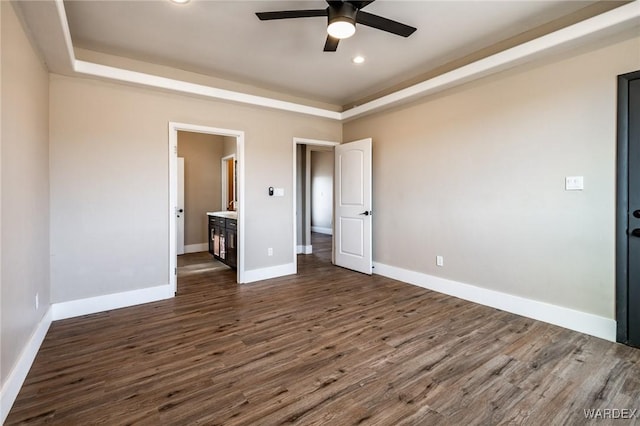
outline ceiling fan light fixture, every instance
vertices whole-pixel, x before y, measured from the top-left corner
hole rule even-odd
[[[417,29],[408,25],[380,16],[360,10],[376,0],[365,1],[345,0],[326,0],[328,7],[321,9],[286,10],[255,13],[261,21],[327,16],[327,35],[323,52],[336,52],[340,40],[353,36],[356,31],[356,23],[403,37],[408,37]]]
[[[171,2],[178,4],[185,4],[189,2],[191,0],[171,0]]]
[[[353,21],[346,17],[337,17],[331,21],[328,26],[327,29],[328,34],[333,37],[339,39],[345,39],[350,37],[354,35],[356,30],[355,25]]]

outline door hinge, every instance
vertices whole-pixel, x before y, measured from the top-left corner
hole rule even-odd
[[[177,268],[174,268],[174,275],[177,275]]]
[[[172,148],[174,148],[174,154],[178,155],[177,154],[177,145],[176,145]]]

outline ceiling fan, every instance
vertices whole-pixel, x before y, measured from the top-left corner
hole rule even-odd
[[[324,16],[328,18],[327,36],[324,48],[324,52],[336,52],[339,40],[353,36],[355,32],[357,23],[405,37],[409,36],[416,31],[416,28],[376,15],[361,10],[374,1],[333,1],[327,0],[328,7],[324,9],[291,10],[285,11],[259,12],[255,13],[260,20],[273,20]]]

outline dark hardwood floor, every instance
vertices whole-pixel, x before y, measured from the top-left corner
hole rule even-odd
[[[332,425],[530,424],[534,425],[587,424],[639,424],[637,419],[586,421],[584,409],[640,409],[640,350],[613,343],[378,276],[370,277],[330,265],[330,236],[314,235],[314,255],[299,255],[299,274],[247,285],[236,285],[234,270],[202,267],[198,273],[183,267],[202,263],[207,257],[184,262],[179,279],[179,295],[174,299],[54,322],[51,327],[5,424],[138,424],[279,425],[283,424]]]

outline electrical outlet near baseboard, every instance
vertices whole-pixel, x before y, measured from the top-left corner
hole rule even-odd
[[[273,256],[273,248],[268,248],[267,252],[268,256]]]
[[[35,298],[35,310],[37,311],[39,307],[39,293],[36,293]]]
[[[442,267],[444,263],[443,256],[438,256],[440,255],[436,256],[436,265]]]

